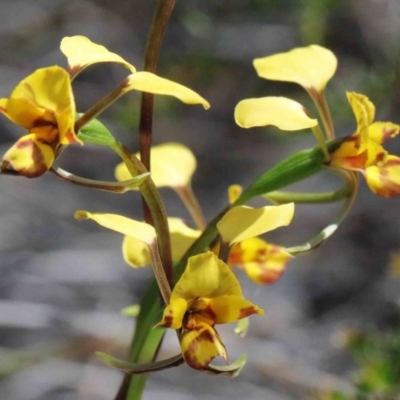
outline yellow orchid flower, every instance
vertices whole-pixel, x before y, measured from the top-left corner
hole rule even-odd
[[[239,268],[243,270],[251,280],[258,284],[271,284],[281,277],[288,263],[293,257],[282,247],[268,243],[256,236],[275,229],[279,227],[288,225],[292,220],[294,212],[294,204],[290,203],[279,206],[268,206],[256,209],[244,206],[235,207],[228,212],[217,225],[217,227],[224,241],[228,242],[233,246],[229,257],[228,264]],[[235,185],[229,189],[229,195],[235,198],[237,193],[232,192],[240,192],[239,187]]]
[[[190,104],[202,104],[205,109],[209,109],[210,105],[207,101],[192,90],[184,86],[169,80],[160,77],[152,73],[144,71],[137,72],[134,66],[126,61],[118,55],[109,51],[103,46],[94,43],[84,36],[75,36],[71,37],[67,37],[62,40],[60,48],[63,53],[68,59],[68,68],[72,78],[87,67],[96,63],[107,62],[113,62],[121,64],[132,72],[125,80],[120,95],[132,90],[136,90],[155,94],[168,95],[173,96],[185,103]]]
[[[6,169],[10,166],[21,175],[31,178],[40,176],[50,168],[55,158],[60,145],[65,145],[80,142],[74,132],[75,114],[75,105],[68,73],[60,67],[55,66],[39,69],[20,82],[12,92],[9,98],[0,98],[0,111],[12,121],[30,132],[18,140],[4,155],[2,168]]]
[[[267,242],[259,238],[255,237],[244,240],[234,245],[230,254],[228,265],[234,265],[243,270],[252,281],[258,284],[270,284],[279,279],[285,270],[288,263],[293,257],[284,248]]]
[[[229,267],[211,252],[207,252],[190,258],[184,273],[176,284],[172,292],[170,302],[164,311],[163,318],[157,326],[175,329],[182,329],[181,344],[182,355],[189,366],[203,371],[215,357],[220,356],[227,362],[227,353],[224,345],[218,333],[214,328],[215,324],[221,324],[233,322],[254,314],[263,315],[264,311],[243,297],[239,283]]]
[[[374,122],[375,108],[366,96],[352,92],[348,92],[347,96],[354,113],[357,123],[357,128],[354,134],[344,139],[336,149],[331,154],[331,166],[352,170],[359,171],[365,176],[368,185],[374,193],[384,197],[392,197],[400,194],[400,158],[396,156],[391,155],[382,147],[382,143],[388,139],[396,136],[400,130],[400,126],[390,122]]]

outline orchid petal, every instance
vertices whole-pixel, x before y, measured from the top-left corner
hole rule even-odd
[[[144,71],[140,71],[130,75],[126,78],[125,85],[122,91],[122,94],[132,90],[136,90],[156,94],[173,96],[187,104],[201,104],[206,109],[210,108],[210,104],[202,97],[192,90],[182,85],[158,76],[152,73]]]
[[[187,310],[187,303],[184,299],[178,298],[179,299],[172,300],[168,306],[164,310],[162,320],[155,326],[175,329],[181,329],[183,320],[185,314]]]
[[[228,211],[224,216],[217,224],[217,228],[220,233],[223,240],[232,244],[237,243],[246,239],[251,238],[275,229],[279,227],[288,225],[292,220],[294,213],[294,202],[277,206],[267,206],[259,208],[252,208],[245,206],[237,206]]]
[[[387,156],[387,153],[382,146],[374,141],[370,140],[365,144],[364,150],[360,153],[358,138],[354,135],[344,139],[338,148],[331,155],[330,165],[336,167],[352,170],[363,170],[368,167],[377,163],[385,160]]]
[[[320,92],[323,91],[327,83],[335,73],[337,66],[337,59],[331,51],[318,45],[311,45],[307,47],[297,48],[290,51],[269,56],[263,58],[255,59],[253,63],[258,75],[262,78],[272,80],[291,82],[296,83],[309,90],[314,89]]]
[[[264,315],[264,311],[249,301],[241,297],[232,295],[223,295],[225,296],[220,296],[210,299],[208,306],[213,315],[213,320],[215,324],[219,324],[230,323],[241,319],[249,316],[253,314]]]
[[[243,187],[239,185],[236,184],[234,185],[229,186],[228,190],[228,194],[229,204],[233,204],[241,195],[243,191]]]
[[[151,176],[154,182],[157,187],[185,187],[190,184],[192,176],[196,169],[197,162],[193,154],[190,149],[183,145],[178,143],[166,143],[164,144],[155,146],[151,148]],[[122,181],[131,179],[131,175],[128,170],[125,164],[121,163],[116,167],[115,174],[117,180]],[[139,158],[139,153],[135,155]]]
[[[120,215],[104,213],[92,213],[81,210],[75,211],[75,218],[79,220],[88,219],[92,219],[100,225],[107,228],[142,241],[148,245],[152,244],[156,238],[155,229],[150,225],[143,222],[136,221]]]
[[[246,128],[257,127],[269,125],[273,125],[284,131],[295,131],[313,127],[319,125],[316,119],[309,118],[304,107],[299,103],[293,100],[283,97],[264,97],[262,98],[255,98],[242,100],[236,106],[234,115],[236,123],[241,127]]]
[[[386,162],[378,166],[372,166],[367,168],[365,172],[366,181],[371,190],[376,194],[381,196],[390,198],[400,194],[400,158],[392,155],[388,155]]]
[[[66,37],[62,39],[60,46],[61,51],[67,58],[71,77],[75,76],[84,69],[92,64],[106,62],[111,62],[120,63],[132,72],[136,71],[135,67],[116,54],[111,52],[105,47],[94,43],[86,37],[77,35],[79,36]]]
[[[67,144],[80,142],[77,138],[74,131],[75,117],[75,105],[68,73],[60,67],[55,66],[37,70],[19,83],[12,92],[8,101],[2,99],[0,105],[0,110],[9,118],[14,122],[23,127],[30,129],[47,125],[57,126],[60,136],[59,140],[61,144]]]
[[[206,369],[209,364],[215,357],[220,356],[227,362],[227,355],[226,350],[217,332],[207,324],[199,322],[195,330],[188,330],[184,331],[181,340],[182,355],[189,366],[199,370]]]
[[[201,231],[192,229],[185,224],[182,219],[169,217],[168,222],[170,232],[171,240],[172,255],[173,261],[179,260],[186,252],[193,243],[200,235]],[[141,240],[136,239],[130,236],[125,236],[122,245],[122,249],[124,260],[131,266],[135,268],[148,266],[151,265],[151,256],[147,245]]]
[[[389,122],[373,122],[368,128],[368,133],[369,139],[379,144],[381,144],[385,141],[390,138],[394,138],[399,133],[400,129],[400,125]]]
[[[189,258],[187,267],[173,289],[171,296],[171,301],[180,298],[190,301],[197,298],[209,298],[228,295],[242,296],[240,284],[229,267],[221,260],[211,252],[208,252]]]
[[[375,112],[375,108],[373,104],[369,100],[366,96],[353,92],[347,92],[346,94],[356,119],[357,123],[357,131],[353,136],[357,138],[356,146],[357,144],[358,154],[365,150],[368,145],[369,136],[368,135],[368,127],[372,122],[374,118]]]
[[[169,217],[168,222],[171,238],[172,257],[174,261],[178,261],[186,252],[195,241],[201,234],[201,230],[196,230],[189,227],[184,223],[182,219]]]
[[[141,240],[130,236],[124,236],[122,247],[123,258],[126,263],[134,268],[139,268],[143,267],[150,266],[152,262],[151,256],[149,248],[147,244]]]
[[[251,238],[238,243],[233,248],[229,260],[229,264],[238,265],[238,267],[244,270],[251,280],[259,284],[270,284],[278,280],[285,270],[288,263],[293,257],[292,255],[285,251],[285,249],[276,245],[270,244],[259,238]]]
[[[13,169],[21,175],[31,178],[40,176],[46,172],[51,166],[55,158],[55,153],[53,148],[49,145],[39,140],[35,134],[28,134],[19,139],[5,154],[3,157],[3,162],[9,163]]]

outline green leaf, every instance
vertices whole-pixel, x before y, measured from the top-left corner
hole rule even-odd
[[[321,171],[321,170],[324,165],[324,155],[322,151],[319,147],[309,150],[301,151],[281,162],[258,178],[251,186],[244,191],[239,199],[240,203],[246,202],[256,196],[265,194],[269,192],[289,185],[307,178]]]
[[[112,367],[120,370],[126,373],[133,374],[138,374],[157,371],[165,369],[170,367],[177,366],[183,363],[183,358],[181,354],[172,357],[167,359],[143,364],[133,363],[121,360],[102,352],[95,352],[96,356],[108,365]]]
[[[92,119],[91,121],[82,127],[78,133],[78,138],[85,143],[90,143],[113,148],[116,144],[116,140],[109,131],[101,122],[96,119]],[[79,118],[82,114],[78,114]]]
[[[157,284],[155,280],[153,280],[143,296],[140,303],[140,309],[136,324],[136,328],[130,349],[129,360],[134,363],[149,363],[154,359],[165,332],[165,329],[158,328],[153,330],[154,325],[159,322],[162,316],[161,300]],[[131,377],[126,400],[140,400],[148,375],[143,374],[137,375],[136,374]]]

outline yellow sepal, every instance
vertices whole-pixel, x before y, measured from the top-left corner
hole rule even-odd
[[[126,93],[127,91],[134,90],[156,94],[173,96],[187,104],[201,104],[206,109],[210,108],[210,104],[202,97],[192,90],[182,85],[161,77],[149,72],[141,71],[133,74],[129,75],[125,82],[125,86],[121,93]]]
[[[283,97],[266,97],[262,98],[245,99],[239,102],[235,109],[234,117],[236,122],[240,127],[247,128],[273,125],[284,131],[295,131],[313,127],[318,125],[318,121],[309,117],[306,112],[304,107],[299,103],[293,100]]]
[[[96,63],[113,62],[121,64],[132,72],[136,71],[135,67],[116,54],[109,51],[106,47],[94,43],[86,37],[77,35],[78,36],[67,37],[63,38],[60,45],[61,52],[67,57],[71,77],[75,76],[84,69],[89,66]]]
[[[189,148],[181,144],[172,142],[155,146],[151,148],[151,177],[157,187],[185,187],[190,183],[192,176],[196,169],[197,163],[193,154]],[[128,180],[132,178],[125,164],[121,163],[116,167],[115,172],[116,179],[120,181]],[[139,158],[139,152],[135,155]]]
[[[92,219],[100,225],[104,227],[134,238],[143,242],[149,245],[153,243],[156,238],[155,229],[150,225],[143,222],[136,221],[120,215],[104,213],[92,213],[82,210],[75,211],[75,218],[79,220],[88,219]]]
[[[328,81],[333,77],[337,67],[337,60],[334,54],[329,50],[323,47],[316,45],[311,45],[306,47],[296,48],[290,51],[269,56],[262,58],[255,59],[253,63],[258,75],[262,78],[273,80],[297,83],[308,90],[313,89],[320,92],[324,90]]]
[[[259,235],[275,229],[282,226],[287,226],[292,220],[294,213],[294,202],[277,206],[267,206],[259,208],[252,208],[245,206],[237,206],[228,211],[218,223],[217,228],[223,240],[231,244],[237,243],[242,241]]]

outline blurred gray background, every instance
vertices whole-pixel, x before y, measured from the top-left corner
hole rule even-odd
[[[157,97],[155,111],[154,144],[178,140],[191,148],[199,161],[192,185],[209,220],[227,203],[226,187],[234,182],[244,185],[291,153],[315,145],[311,133],[283,133],[273,128],[244,130],[234,125],[233,108],[243,98],[277,95],[292,97],[314,110],[303,90],[296,85],[260,80],[252,67],[252,59],[316,42],[333,50],[339,59],[338,73],[328,86],[327,95],[338,135],[351,135],[356,125],[344,93],[347,89],[367,94],[377,107],[377,119],[400,122],[400,47],[400,2],[396,0],[236,0],[178,0],[161,51],[158,73],[194,89],[212,103],[210,110],[184,105],[173,99]],[[122,236],[89,223],[73,220],[75,210],[115,212],[141,219],[141,204],[138,194],[112,195],[69,185],[48,174],[35,180],[2,175],[0,187],[0,377],[0,400],[110,400],[115,396],[122,374],[103,365],[93,354],[97,349],[124,358],[135,320],[120,315],[121,308],[137,302],[151,276],[150,269],[133,270],[123,262],[120,250]],[[374,197],[363,181],[356,205],[337,233],[320,250],[292,261],[283,277],[273,286],[255,286],[239,273],[246,296],[266,310],[265,318],[252,317],[249,333],[245,339],[235,338],[231,324],[218,329],[228,349],[231,361],[246,351],[249,361],[242,374],[235,379],[209,377],[183,366],[151,375],[144,399],[260,399],[279,400],[319,398],[335,389],[353,397],[355,362],[344,347],[344,334],[349,328],[382,333],[398,328],[398,282],[387,272],[391,255],[400,250],[399,200]],[[67,64],[58,46],[63,36],[84,35],[126,58],[141,70],[146,39],[156,1],[148,0],[113,1],[109,0],[0,0],[0,97],[7,97],[18,82],[39,67]],[[293,246],[312,237],[333,219],[340,205],[298,207],[293,224],[266,237],[273,242]],[[84,112],[123,79],[127,71],[116,65],[100,65],[83,72],[73,84],[79,112]],[[111,180],[118,158],[104,148],[72,146],[61,156],[62,167],[81,176]],[[103,114],[101,119],[119,139],[136,151],[139,95],[131,92]],[[338,180],[323,174],[294,188],[299,190],[324,191],[340,186]],[[0,121],[2,155],[23,132],[3,117]],[[173,192],[167,189],[162,190],[169,214],[190,219]],[[166,337],[160,356],[169,357],[179,351],[174,335]],[[399,141],[388,144],[391,152],[400,154]]]

